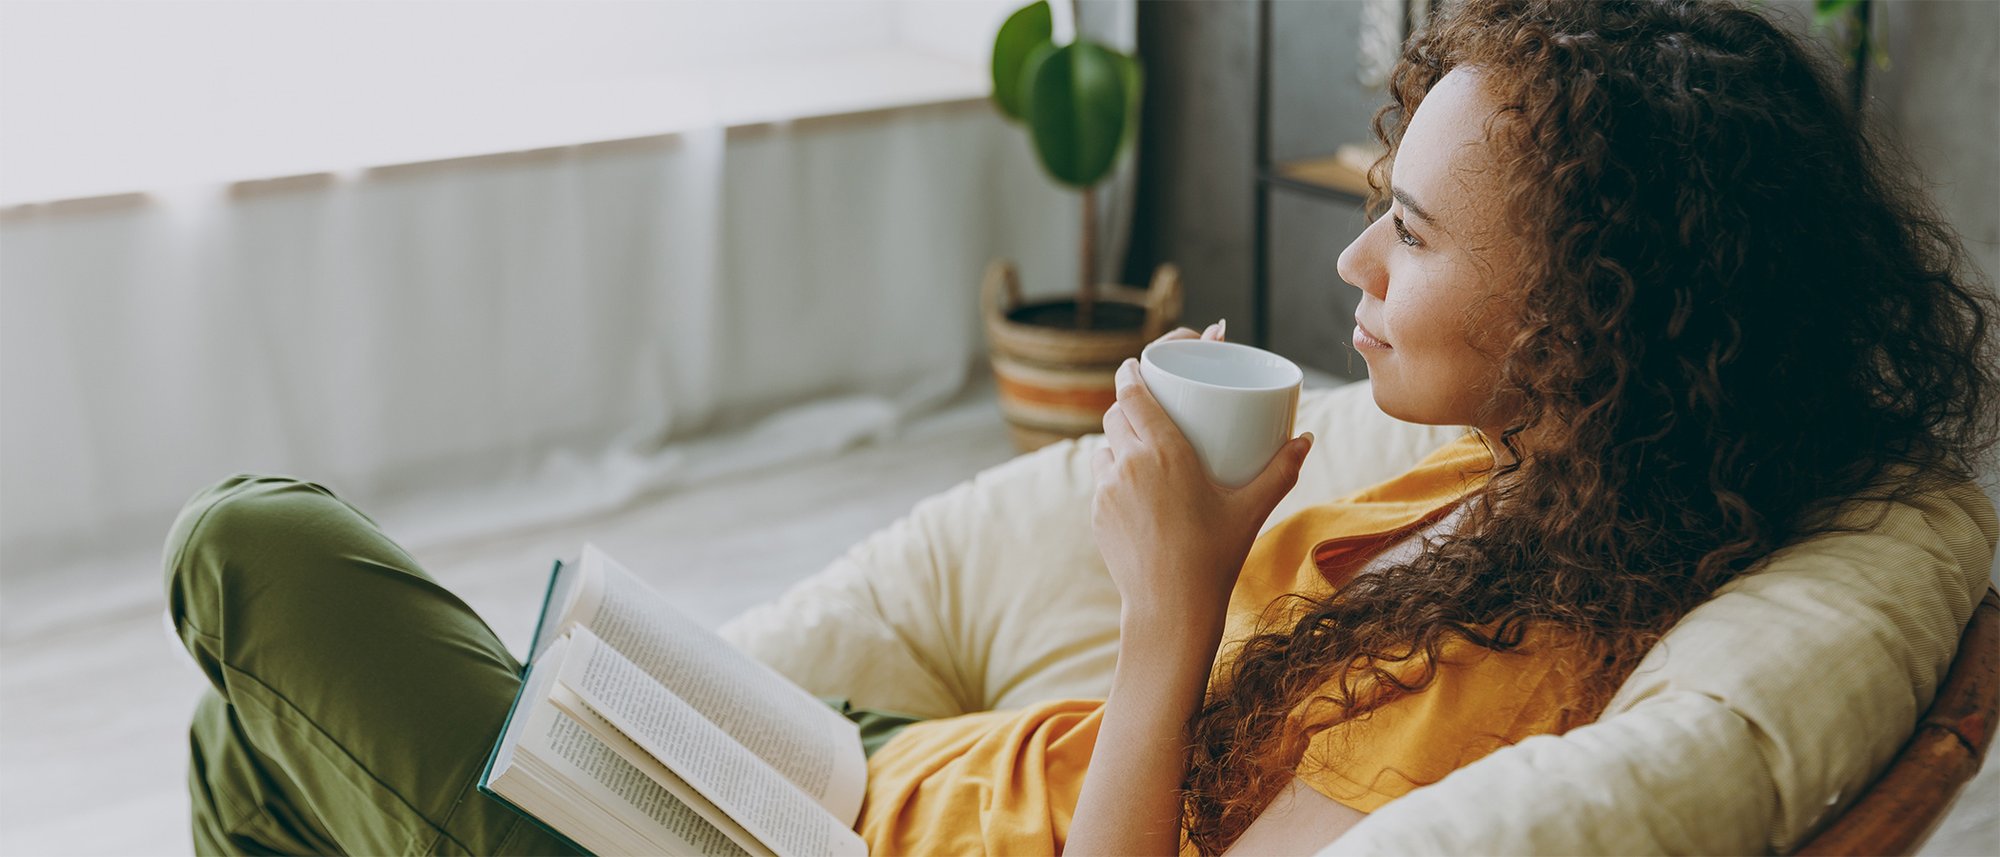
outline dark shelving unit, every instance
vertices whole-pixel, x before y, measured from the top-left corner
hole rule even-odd
[[[1273,245],[1300,231],[1296,226],[1281,231],[1274,226],[1290,212],[1294,218],[1340,223],[1361,215],[1368,191],[1365,175],[1339,156],[1338,151],[1282,159],[1275,156],[1273,135],[1274,69],[1277,48],[1274,37],[1274,0],[1259,0],[1257,28],[1255,179],[1252,303],[1259,346],[1282,353],[1306,365],[1344,377],[1359,379],[1367,374],[1365,366],[1346,344],[1347,329],[1340,325],[1341,312],[1351,324],[1353,302],[1308,292],[1318,280],[1338,281],[1332,259],[1323,246],[1306,248],[1323,258],[1303,259],[1295,252],[1274,260]],[[1313,273],[1303,279],[1274,276],[1274,263],[1305,268]],[[1296,310],[1301,305],[1309,307],[1302,316]]]

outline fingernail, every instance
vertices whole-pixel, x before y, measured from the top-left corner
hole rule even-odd
[[[1309,431],[1302,434],[1309,448],[1314,443],[1314,436],[1312,432]]]
[[[1216,325],[1219,335],[1226,335],[1226,318],[1219,319]]]

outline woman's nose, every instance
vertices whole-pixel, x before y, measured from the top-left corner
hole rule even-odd
[[[1342,280],[1381,300],[1386,293],[1386,279],[1376,244],[1372,239],[1385,218],[1378,218],[1346,247],[1338,257],[1336,270]]]

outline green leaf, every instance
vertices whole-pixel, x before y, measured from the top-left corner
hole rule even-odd
[[[1120,64],[1121,78],[1126,90],[1127,101],[1126,112],[1126,122],[1118,152],[1122,152],[1131,147],[1138,136],[1141,107],[1143,100],[1143,67],[1137,58],[1114,52]]]
[[[1844,17],[1857,14],[1862,0],[1814,0],[1812,16],[1813,27],[1824,28]]]
[[[1017,104],[1020,111],[1019,120],[1025,124],[1031,122],[1034,80],[1039,69],[1058,48],[1053,42],[1045,42],[1033,48],[1023,60],[1019,77],[1015,85]]]
[[[1034,57],[1023,71],[1023,85],[1028,88],[1027,118],[1038,155],[1046,171],[1057,181],[1084,190],[1106,177],[1134,123],[1136,85],[1120,54],[1090,42],[1080,40]]]
[[[1052,43],[1052,14],[1047,0],[1038,0],[1013,13],[1003,24],[996,37],[992,59],[993,100],[1004,115],[1016,120],[1024,120],[1026,116],[1025,93],[1021,85],[1023,68],[1027,59],[1038,48]]]

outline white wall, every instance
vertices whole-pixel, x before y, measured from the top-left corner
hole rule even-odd
[[[1891,62],[1888,68],[1871,68],[1868,80],[1871,107],[1885,120],[1916,161],[1944,214],[1963,239],[1972,264],[1984,274],[1990,288],[2000,276],[2000,2],[1875,2],[1876,32]],[[1983,480],[1989,496],[2000,504],[2000,462],[1993,464]],[[2000,556],[1995,559],[1991,578],[2000,585]]]

